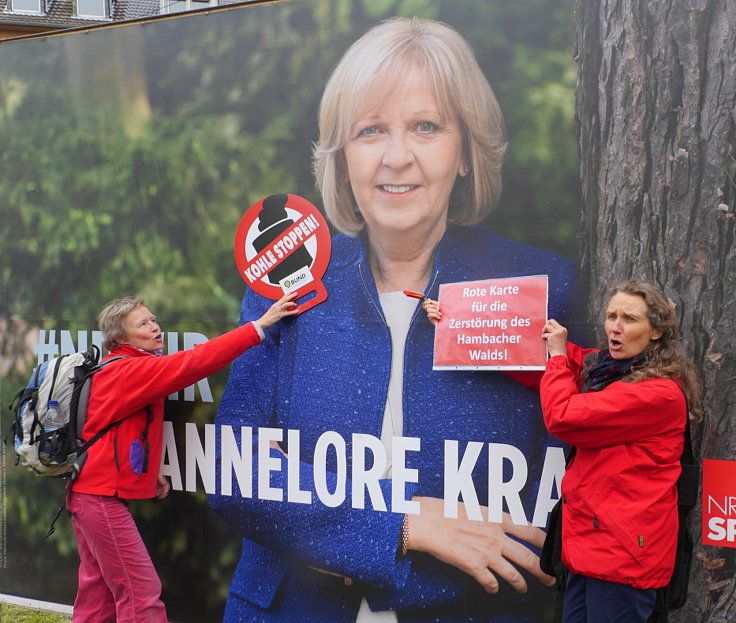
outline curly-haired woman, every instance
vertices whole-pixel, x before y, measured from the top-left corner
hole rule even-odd
[[[562,481],[563,518],[562,559],[570,571],[564,599],[564,623],[625,621],[629,623],[646,622],[654,608],[656,589],[668,585],[673,570],[678,530],[677,489],[688,409],[699,412],[700,386],[693,364],[683,353],[674,306],[661,291],[647,283],[627,280],[611,290],[604,321],[607,348],[599,351],[581,348],[567,341],[567,330],[552,318],[546,323],[543,334],[550,356],[541,384],[541,399],[545,423],[549,432],[578,449]]]

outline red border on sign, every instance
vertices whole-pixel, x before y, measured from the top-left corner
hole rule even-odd
[[[322,278],[328,266],[331,252],[331,235],[326,220],[315,206],[305,199],[297,195],[287,194],[286,209],[295,212],[300,215],[266,247],[258,251],[247,241],[263,208],[264,198],[252,205],[243,216],[238,226],[234,241],[234,254],[239,273],[249,287],[262,296],[275,300],[282,297],[286,291],[279,285],[273,284],[266,280],[268,274],[295,252],[313,239],[316,243],[316,252],[309,267],[313,280],[297,289],[297,304],[302,312],[327,299],[327,292],[322,282]],[[255,262],[259,262],[259,267],[267,266],[268,270],[259,269],[258,278],[252,278]],[[302,302],[299,299],[313,292],[314,296]],[[275,246],[279,248],[278,253],[273,252]]]
[[[546,322],[548,305],[548,275],[535,275],[441,284],[439,300],[442,317],[435,332],[433,369],[438,370],[544,370],[547,358],[546,342],[541,338],[543,326]]]

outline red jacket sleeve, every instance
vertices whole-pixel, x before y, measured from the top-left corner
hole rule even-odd
[[[679,419],[673,418],[672,413],[681,413],[686,408],[684,395],[673,380],[662,378],[649,379],[634,383],[614,382],[602,391],[579,393],[578,381],[583,359],[589,352],[573,345],[572,350],[568,348],[568,358],[556,356],[549,359],[546,371],[542,379],[540,393],[545,424],[551,434],[572,445],[592,448],[637,442],[681,427]]]
[[[115,362],[95,375],[93,383],[93,398],[114,396],[118,402],[114,410],[120,418],[197,382],[224,367],[248,348],[260,343],[260,337],[252,322],[231,331],[190,349],[159,357],[153,356],[132,357]]]
[[[503,374],[532,390],[539,392],[541,382],[544,372],[542,371],[504,371]],[[571,342],[567,342],[568,363],[572,366],[571,368],[575,377],[578,377],[582,368],[582,364],[584,357],[591,353],[598,352],[597,349],[583,349]]]

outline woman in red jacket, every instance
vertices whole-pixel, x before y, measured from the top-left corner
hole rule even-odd
[[[681,347],[674,305],[651,284],[628,280],[612,288],[604,321],[607,348],[602,351],[583,349],[567,341],[567,330],[552,318],[546,323],[543,334],[550,356],[541,384],[541,399],[545,422],[549,432],[578,449],[562,481],[563,519],[562,558],[570,573],[564,599],[564,623],[646,622],[654,607],[656,589],[667,585],[673,570],[678,529],[676,482],[679,476],[688,408],[699,409],[700,386],[691,361],[686,358]]]
[[[104,338],[103,346],[110,351],[109,357],[125,356],[95,373],[90,394],[87,419],[82,436],[86,441],[114,423],[113,427],[90,447],[85,465],[71,485],[67,501],[77,539],[80,558],[79,583],[72,619],[74,623],[167,623],[166,609],[160,598],[161,584],[148,553],[127,506],[128,500],[167,496],[169,489],[168,479],[159,475],[163,432],[164,398],[204,378],[225,366],[247,349],[260,343],[264,336],[263,331],[284,317],[298,313],[292,293],[277,301],[261,318],[191,349],[161,357],[162,331],[141,297],[129,297],[109,303],[99,315],[99,325]]]

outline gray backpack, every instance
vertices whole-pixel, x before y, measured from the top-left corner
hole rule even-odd
[[[93,375],[107,365],[125,356],[121,356],[99,362],[100,350],[93,345],[93,351],[60,356],[45,362],[35,368],[26,387],[18,392],[11,403],[14,419],[11,427],[17,459],[16,463],[24,466],[37,475],[73,479],[84,464],[88,448],[111,429],[118,425],[120,421],[113,422],[85,443],[82,439],[82,433],[86,420],[90,387]],[[50,401],[57,401],[61,422],[53,427],[46,423]]]

